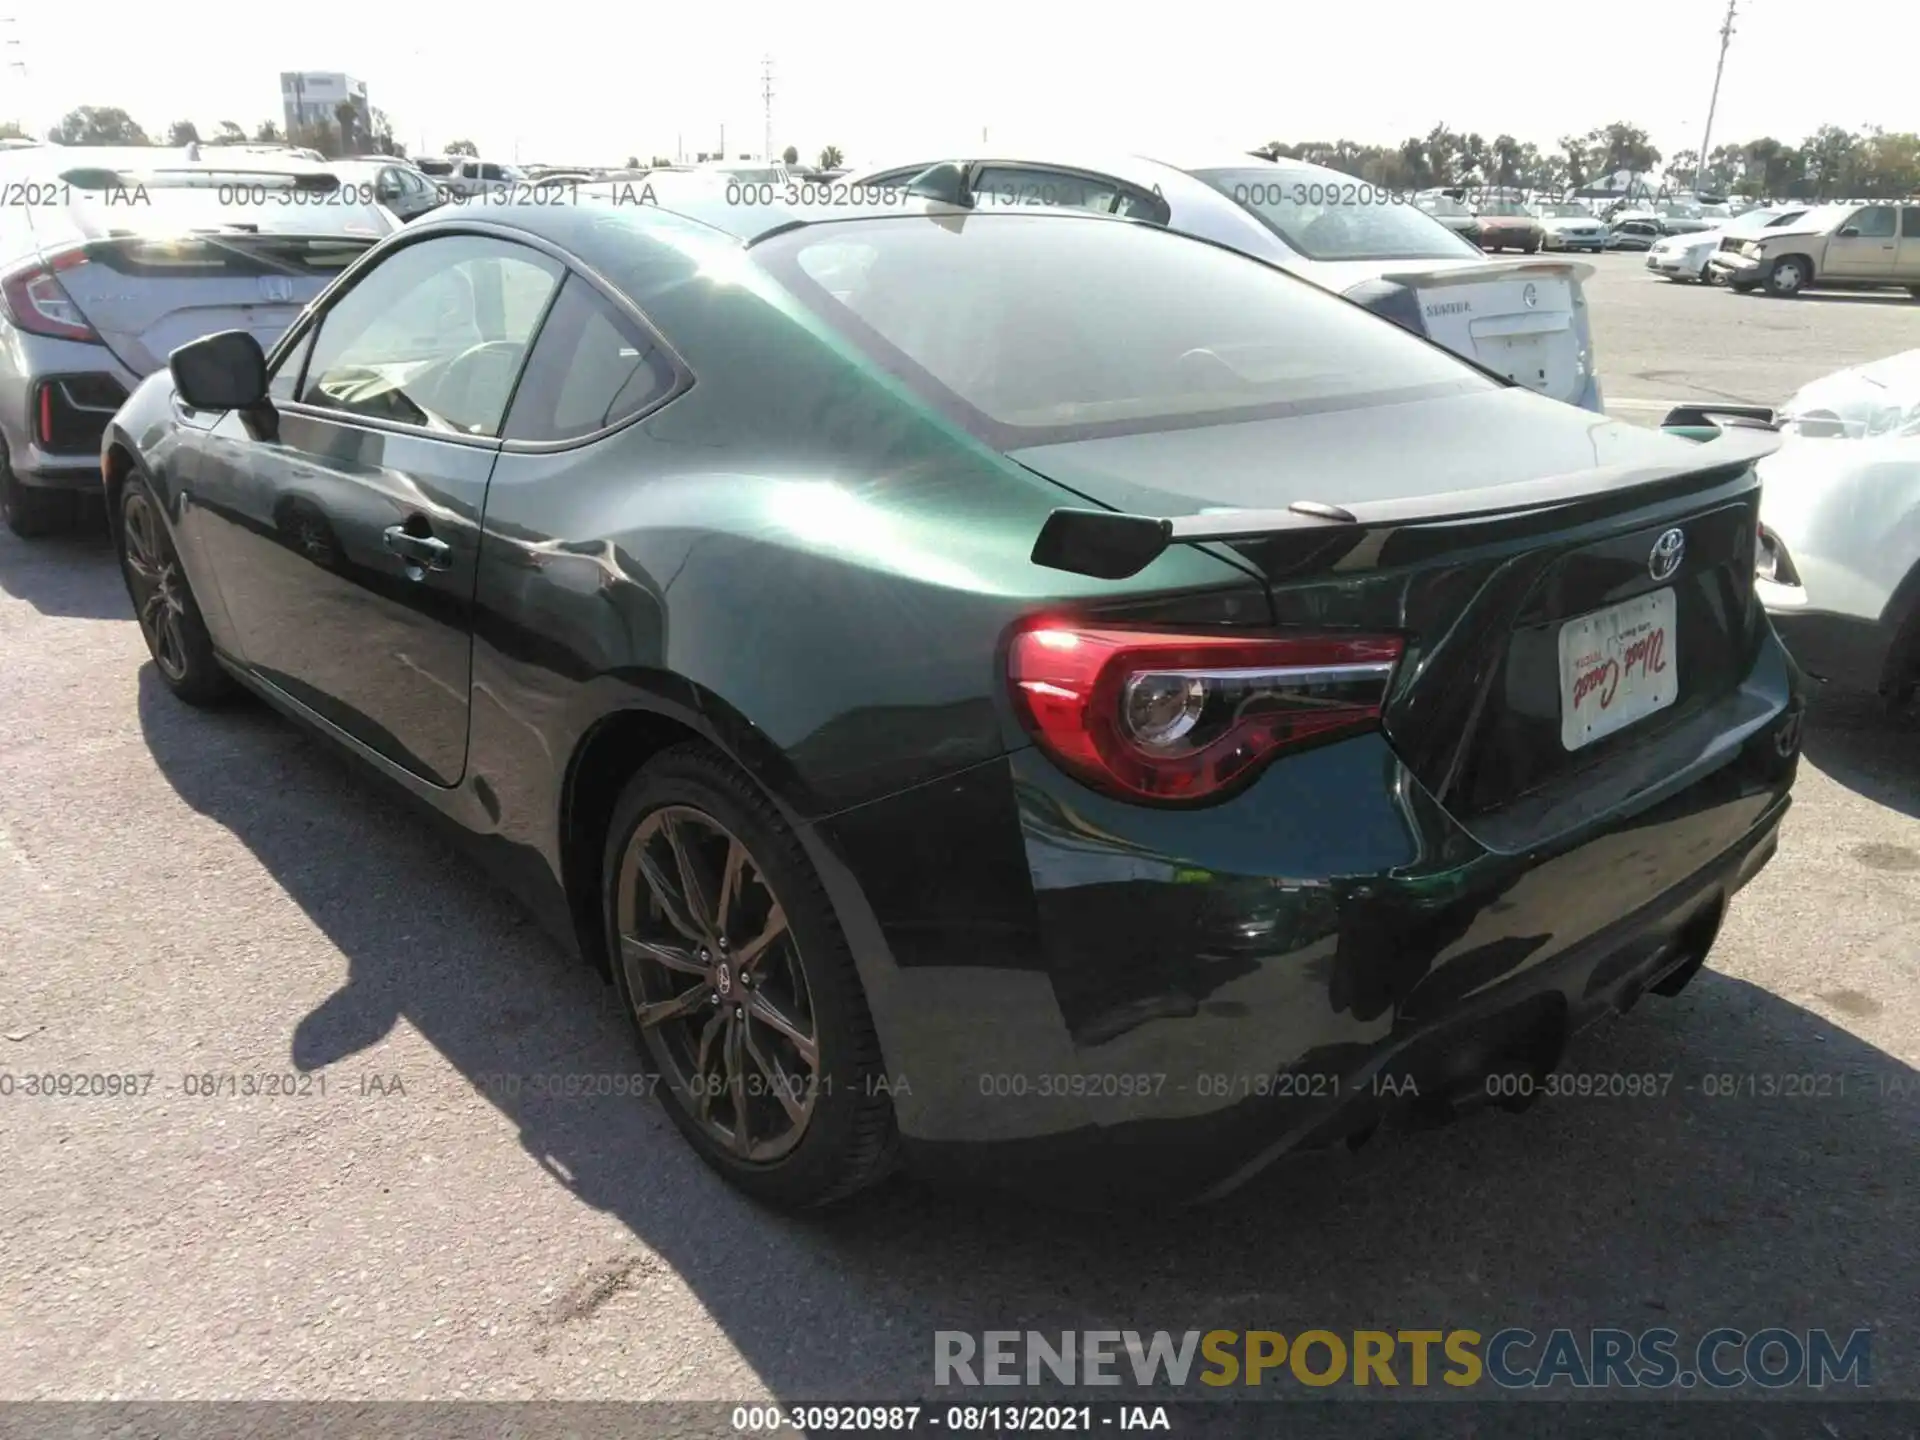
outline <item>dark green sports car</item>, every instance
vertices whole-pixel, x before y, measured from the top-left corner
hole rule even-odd
[[[1753,596],[1757,459],[1776,437],[1734,417],[1698,416],[1693,438],[1631,428],[1529,393],[1357,306],[1229,250],[1126,219],[1054,211],[967,213],[915,199],[803,215],[689,193],[671,208],[613,190],[570,203],[443,211],[383,242],[316,301],[268,357],[242,332],[195,341],[133,395],[107,433],[102,472],[126,580],[160,677],[192,705],[248,690],[329,736],[459,826],[481,860],[617,987],[671,1116],[717,1170],[763,1199],[808,1206],[851,1195],[903,1160],[925,1173],[1019,1181],[1062,1199],[1188,1199],[1221,1192],[1286,1150],[1358,1142],[1382,1123],[1529,1097],[1583,1021],[1683,987],[1704,960],[1731,896],[1772,856],[1799,753],[1800,683]]]

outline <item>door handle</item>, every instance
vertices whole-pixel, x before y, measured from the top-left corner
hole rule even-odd
[[[385,545],[392,552],[427,570],[445,570],[451,566],[451,546],[435,537],[418,535],[410,532],[402,524],[387,527],[383,533]]]

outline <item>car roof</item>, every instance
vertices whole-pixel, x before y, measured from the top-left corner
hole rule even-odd
[[[798,206],[727,203],[720,185],[710,193],[692,191],[651,202],[639,199],[647,184],[644,180],[582,186],[574,203],[555,205],[530,201],[477,210],[449,206],[407,224],[408,235],[501,226],[550,242],[595,267],[621,259],[622,241],[658,220],[662,229],[691,222],[720,241],[749,246],[773,234],[805,225],[861,220],[945,215],[968,216],[975,212],[916,197],[903,196],[893,203]],[[1127,219],[1060,210],[1056,215],[1099,222],[1133,224]]]
[[[999,147],[989,145],[965,148],[959,153],[924,160],[929,166],[945,160],[996,161],[1019,164],[1054,165],[1113,177],[1149,188],[1171,170],[1189,175],[1200,171],[1267,168],[1277,173],[1308,173],[1351,183],[1356,177],[1305,161],[1288,159],[1274,161],[1249,153],[1218,149],[1170,150],[1155,154],[1083,148],[1072,145]],[[863,167],[853,177],[880,173],[922,163],[922,156],[903,156],[889,164]]]

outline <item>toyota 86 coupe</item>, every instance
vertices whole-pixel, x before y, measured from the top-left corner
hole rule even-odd
[[[1800,752],[1801,683],[1754,596],[1759,459],[1779,437],[1738,417],[1697,416],[1685,435],[1630,427],[1529,392],[1366,309],[1228,248],[1131,219],[1063,211],[978,211],[914,198],[797,212],[692,194],[671,210],[611,187],[574,205],[439,211],[379,244],[313,301],[269,353],[245,330],[194,340],[130,397],[103,441],[102,475],[123,573],[160,682],[191,706],[250,692],[335,741],[448,820],[495,876],[617,989],[654,1088],[691,1145],[731,1182],[769,1203],[802,1208],[847,1198],[898,1166],[955,1181],[1023,1183],[1067,1202],[1182,1203],[1224,1193],[1275,1158],[1533,1093],[1576,1029],[1694,977],[1734,893],[1772,857]]]

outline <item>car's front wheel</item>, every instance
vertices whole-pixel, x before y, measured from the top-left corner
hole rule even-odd
[[[140,629],[159,674],[172,693],[190,705],[211,706],[232,698],[237,686],[216,659],[212,642],[159,510],[159,502],[143,476],[136,473],[128,478],[122,493],[116,543],[121,569]]]
[[[21,482],[13,472],[8,454],[0,447],[0,516],[11,533],[22,538],[39,538],[71,529],[76,520],[78,511],[78,497],[75,492],[29,486]]]
[[[894,1163],[896,1129],[878,1039],[847,942],[811,861],[770,802],[719,754],[697,743],[667,749],[638,772],[617,803],[602,863],[605,921],[617,982],[668,1113],[707,1163],[755,1198],[790,1208],[813,1208],[842,1200],[882,1178]]]
[[[1794,297],[1802,293],[1812,278],[1811,266],[1804,258],[1797,256],[1786,256],[1776,262],[1766,282],[1769,293],[1782,298]]]

